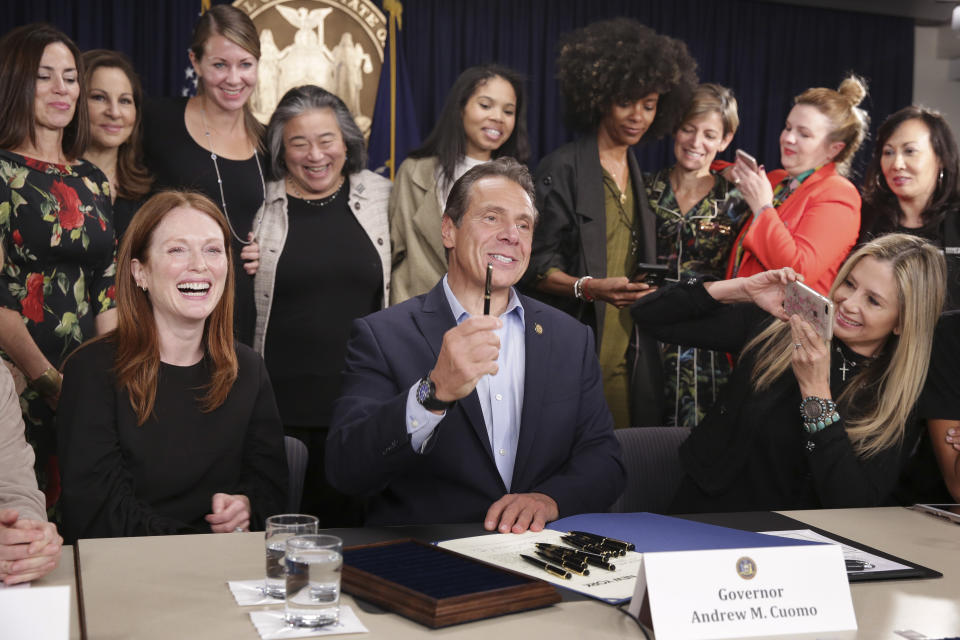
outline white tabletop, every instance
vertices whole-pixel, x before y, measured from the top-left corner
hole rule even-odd
[[[91,638],[258,638],[247,613],[257,607],[238,607],[226,585],[226,581],[260,578],[264,571],[263,533],[236,534],[83,540],[78,543],[87,635]],[[860,630],[829,635],[833,638],[887,638],[903,640],[892,631],[912,629],[933,638],[960,634],[960,526],[898,507],[892,508],[782,512],[793,518],[942,572],[943,579],[885,581],[850,585]],[[545,638],[643,638],[635,623],[613,607],[593,600],[570,600],[551,607],[435,630],[390,613],[384,613],[344,595],[374,638]]]

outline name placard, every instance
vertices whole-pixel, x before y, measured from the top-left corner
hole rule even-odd
[[[687,639],[691,640],[850,630],[857,628],[842,551],[838,545],[807,545],[799,546],[645,553],[630,610],[635,615],[639,615],[645,593],[649,598],[650,614],[657,640]]]
[[[55,640],[67,640],[69,633],[71,588],[66,586],[34,587],[19,586],[8,588],[0,588],[0,638],[7,640],[32,640],[40,638]]]

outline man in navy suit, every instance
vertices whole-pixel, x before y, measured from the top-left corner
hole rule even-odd
[[[345,493],[369,496],[367,524],[419,524],[482,521],[488,530],[521,532],[542,529],[546,522],[575,513],[606,510],[622,492],[626,476],[606,403],[591,330],[566,314],[515,292],[513,287],[527,267],[536,215],[531,174],[513,159],[503,158],[471,168],[452,188],[440,228],[449,263],[447,275],[430,292],[356,321],[349,345],[341,397],[336,404],[326,450],[326,474],[333,487]],[[492,265],[490,315],[483,314],[488,265]]]

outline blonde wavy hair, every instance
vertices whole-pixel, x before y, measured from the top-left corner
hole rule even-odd
[[[859,261],[868,256],[891,265],[896,283],[899,317],[899,335],[892,334],[872,365],[860,370],[836,400],[845,422],[847,433],[859,457],[869,457],[902,441],[907,420],[921,392],[927,375],[934,329],[945,303],[946,261],[937,248],[923,239],[908,234],[888,234],[861,246],[841,267],[830,292],[830,299]],[[763,391],[790,369],[793,350],[790,324],[775,320],[745,346],[744,353],[756,351],[756,361],[753,367],[754,390]]]

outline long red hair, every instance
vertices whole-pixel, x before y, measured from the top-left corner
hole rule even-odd
[[[225,287],[220,300],[205,323],[203,344],[211,375],[201,405],[203,412],[212,411],[223,404],[237,377],[238,367],[233,332],[234,280],[230,234],[227,220],[213,201],[201,194],[187,191],[164,191],[152,196],[136,213],[120,244],[116,281],[118,324],[112,335],[116,348],[114,370],[119,388],[129,393],[131,404],[138,417],[138,424],[143,424],[152,413],[155,401],[160,361],[159,346],[156,324],[153,320],[153,308],[148,293],[137,287],[132,272],[131,261],[136,259],[145,265],[149,259],[148,251],[154,231],[170,211],[177,208],[188,208],[206,214],[216,222],[222,231],[228,264]]]

